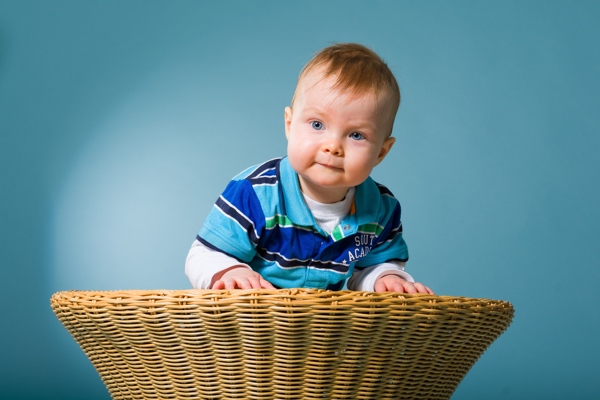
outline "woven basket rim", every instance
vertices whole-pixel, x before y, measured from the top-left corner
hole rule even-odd
[[[414,294],[395,292],[373,292],[369,291],[333,290],[298,288],[290,289],[245,289],[225,290],[203,289],[134,289],[86,290],[73,289],[69,290],[61,290],[54,293],[51,297],[87,296],[110,297],[114,298],[125,297],[141,297],[148,298],[152,296],[163,298],[168,296],[185,298],[190,297],[227,297],[231,298],[264,297],[288,297],[298,299],[305,297],[313,297],[327,299],[348,300],[352,299],[356,300],[367,299],[376,300],[380,299],[415,300],[432,303],[453,301],[458,302],[483,302],[503,304],[507,306],[514,307],[510,301],[497,299],[447,295]]]

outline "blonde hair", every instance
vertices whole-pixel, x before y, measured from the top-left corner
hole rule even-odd
[[[344,91],[348,90],[358,95],[373,93],[379,99],[387,97],[391,104],[394,116],[397,112],[400,102],[400,91],[395,77],[385,62],[372,50],[360,44],[352,43],[338,43],[323,49],[314,56],[305,66],[300,74],[296,91],[297,92],[301,82],[308,73],[319,68],[323,68],[323,79],[333,76],[337,77],[334,88]],[[292,101],[293,105],[296,94],[295,92]]]

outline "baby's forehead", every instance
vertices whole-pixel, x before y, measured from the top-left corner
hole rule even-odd
[[[323,67],[316,67],[307,71],[300,76],[297,84],[298,88],[309,89],[316,86],[320,86],[322,88],[326,88],[331,91],[336,91],[354,93],[358,94],[362,91],[355,85],[353,85],[337,73],[328,71]]]
[[[324,68],[320,68],[315,68],[302,74],[298,80],[295,97],[304,97],[305,93],[315,91],[324,92],[335,98],[341,95],[350,100],[372,101],[378,105],[386,105],[390,95],[384,91],[378,91],[373,87],[366,85],[354,85],[350,82],[341,78],[337,73],[328,73]]]

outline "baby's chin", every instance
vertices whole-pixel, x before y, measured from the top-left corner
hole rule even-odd
[[[307,196],[313,200],[323,203],[334,203],[343,200],[351,186],[336,184],[329,182],[320,180],[316,181],[308,179],[304,179],[300,176],[299,182],[301,191]]]

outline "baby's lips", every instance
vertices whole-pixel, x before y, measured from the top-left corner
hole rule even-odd
[[[316,163],[327,168],[334,169],[344,169],[340,166],[339,166],[334,163],[322,162],[318,162]]]

